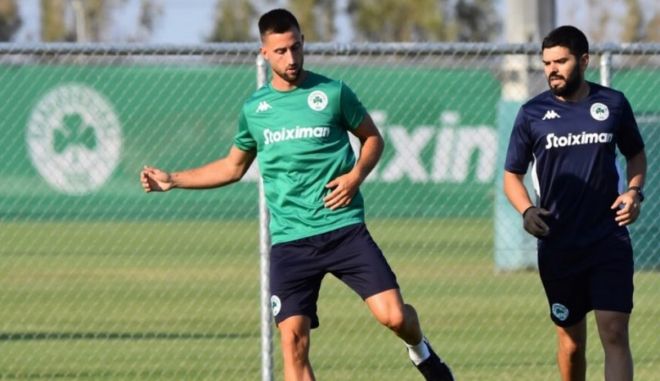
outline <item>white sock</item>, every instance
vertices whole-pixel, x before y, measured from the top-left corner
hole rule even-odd
[[[423,339],[419,343],[415,345],[411,345],[406,343],[405,344],[408,349],[408,353],[411,360],[415,365],[418,365],[425,360],[430,356],[429,348]]]

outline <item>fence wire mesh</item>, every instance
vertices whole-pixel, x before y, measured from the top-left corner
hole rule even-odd
[[[222,189],[144,195],[137,175],[144,164],[175,170],[198,166],[223,156],[231,145],[241,104],[255,90],[257,44],[182,47],[68,45],[0,46],[0,113],[2,117],[0,166],[0,379],[209,380],[253,380],[261,378],[258,207],[257,172],[252,170],[241,182]],[[544,294],[534,266],[515,256],[503,267],[495,256],[529,251],[520,240],[520,224],[498,218],[501,208],[501,163],[513,114],[522,102],[545,86],[536,46],[501,45],[379,44],[352,46],[308,45],[306,68],[344,81],[356,92],[376,121],[387,144],[382,160],[362,188],[366,201],[368,227],[396,272],[405,299],[417,308],[425,334],[463,380],[556,380],[554,329],[549,319]],[[596,46],[587,79],[600,83],[599,54],[611,53],[611,85],[629,97],[647,145],[649,167],[643,216],[631,229],[636,251],[636,292],[630,332],[638,380],[654,380],[660,372],[660,295],[660,219],[657,151],[660,137],[660,45],[613,46]],[[419,380],[398,339],[377,324],[359,298],[333,277],[325,278],[318,307],[322,327],[314,331],[311,357],[319,380]],[[589,320],[588,379],[601,379],[603,358],[593,320]],[[274,343],[275,379],[282,377],[278,343]]]

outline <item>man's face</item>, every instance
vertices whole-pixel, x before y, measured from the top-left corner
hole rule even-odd
[[[588,62],[588,55],[583,55],[578,62],[575,56],[571,54],[568,48],[560,46],[553,47],[544,49],[542,53],[542,59],[544,66],[544,70],[550,90],[557,96],[564,97],[570,96],[576,92],[583,80],[583,74]]]
[[[283,33],[268,33],[262,39],[261,53],[269,63],[275,75],[289,83],[293,83],[299,78],[303,65],[304,60],[303,53],[303,37],[300,32],[295,28],[291,30]]]

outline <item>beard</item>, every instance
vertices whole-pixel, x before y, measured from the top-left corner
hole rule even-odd
[[[303,61],[299,62],[301,63],[291,66],[287,67],[284,71],[275,70],[275,72],[278,76],[284,80],[289,83],[294,83],[297,81],[301,74],[303,66]],[[293,69],[293,72],[288,71]]]
[[[549,87],[551,91],[555,96],[564,97],[569,97],[573,95],[579,88],[582,82],[583,78],[577,66],[576,66],[573,71],[569,74],[568,78],[564,78],[564,77],[558,74],[552,75],[547,79]],[[553,87],[551,84],[551,80],[557,78],[563,79],[565,83],[563,87]]]

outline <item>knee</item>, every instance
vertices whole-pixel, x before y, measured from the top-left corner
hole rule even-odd
[[[308,361],[309,345],[310,342],[308,333],[296,330],[292,330],[280,329],[281,342],[282,352],[285,357],[291,361],[304,363],[304,362]]]
[[[395,332],[400,332],[405,329],[406,323],[406,315],[403,309],[396,309],[392,308],[384,315],[379,317],[380,323]]]
[[[580,358],[584,356],[586,351],[586,347],[585,343],[578,342],[571,340],[559,340],[559,350],[566,356],[570,358]]]
[[[391,330],[395,332],[400,332],[404,331],[409,323],[410,318],[406,310],[406,306],[403,306],[403,308],[393,308],[389,310],[387,314],[379,318],[380,323]]]
[[[309,339],[308,335],[303,334],[299,332],[293,331],[281,331],[281,342],[283,347],[289,349],[296,351],[302,350],[308,347],[309,343]]]
[[[612,346],[628,346],[628,332],[627,327],[615,324],[611,324],[613,325],[608,325],[601,328],[600,336],[602,342],[605,347]]]
[[[570,358],[581,358],[585,356],[586,348],[586,342],[579,340],[574,340],[568,337],[564,337],[559,339],[559,351]]]

